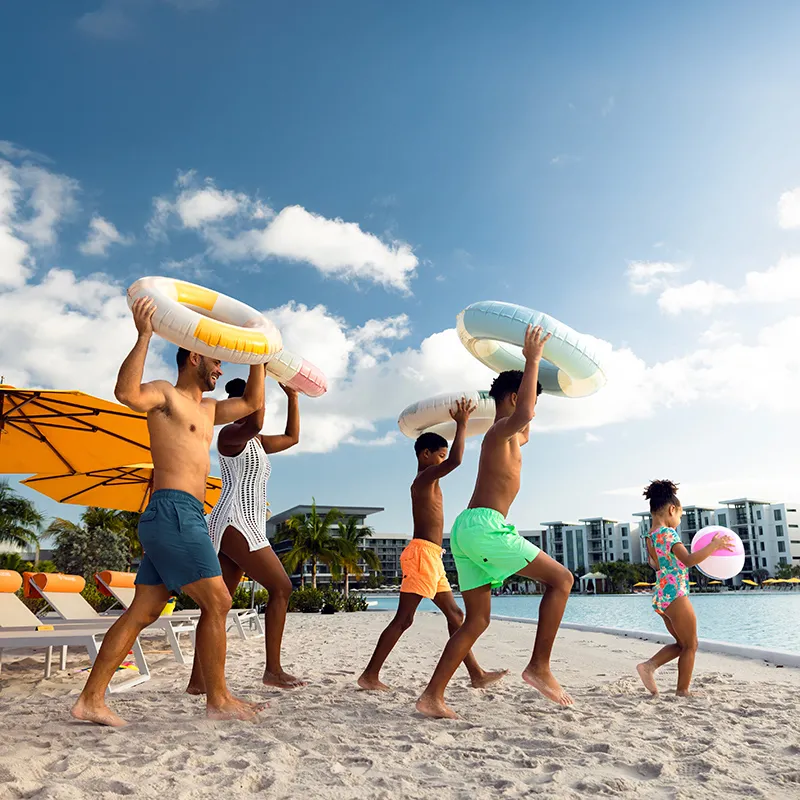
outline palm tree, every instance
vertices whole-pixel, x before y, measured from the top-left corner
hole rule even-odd
[[[339,551],[330,530],[341,519],[341,513],[336,509],[330,509],[323,518],[317,512],[315,500],[312,499],[312,511],[307,515],[296,515],[287,521],[285,525],[275,536],[276,543],[288,540],[292,542],[292,549],[280,557],[290,575],[300,567],[301,571],[301,580],[304,584],[303,567],[306,561],[311,561],[312,569],[312,587],[317,588],[317,563],[322,562],[334,570],[340,563]]]
[[[22,548],[33,546],[36,548],[38,561],[38,546],[43,518],[31,501],[18,495],[14,490],[9,487],[7,481],[0,481],[0,544],[9,544]]]
[[[359,527],[359,522],[356,517],[350,516],[338,523],[339,536],[335,541],[341,561],[340,565],[344,575],[345,596],[349,597],[349,579],[351,574],[358,579],[365,573],[360,563],[365,563],[372,570],[379,573],[383,568],[379,557],[373,549],[362,547],[364,539],[374,535],[374,530],[368,526]]]

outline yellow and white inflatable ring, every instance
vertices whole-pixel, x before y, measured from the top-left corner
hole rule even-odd
[[[191,283],[170,278],[149,276],[141,278],[128,288],[127,297],[129,307],[139,297],[148,297],[154,300],[156,308],[153,318],[153,328],[158,335],[176,345],[212,358],[231,363],[254,364],[267,362],[282,349],[282,337],[276,326],[253,308],[223,294]]]
[[[476,391],[467,391],[441,394],[410,405],[402,412],[398,420],[398,425],[402,433],[409,438],[415,439],[425,432],[437,433],[451,442],[455,436],[456,424],[450,415],[450,410],[456,410],[458,401],[464,398],[473,402],[476,406],[467,423],[467,437],[485,434],[493,424],[496,412],[495,402],[489,395],[488,390]]]
[[[516,304],[494,301],[482,301],[469,306],[457,316],[457,333],[465,348],[486,366],[498,373],[508,370],[524,370],[525,361],[520,351],[528,325],[541,326],[545,333],[553,334],[545,346],[539,370],[539,380],[545,393],[563,397],[575,398],[591,396],[607,382],[596,340],[571,328],[548,315]]]

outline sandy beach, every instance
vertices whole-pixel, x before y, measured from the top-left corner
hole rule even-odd
[[[267,697],[270,705],[257,724],[206,722],[201,701],[181,693],[189,674],[164,649],[163,637],[147,638],[145,647],[154,679],[128,692],[110,697],[114,708],[132,723],[123,730],[102,729],[70,720],[68,708],[85,680],[86,659],[77,651],[71,655],[68,671],[42,679],[43,654],[19,659],[6,653],[0,684],[0,797],[66,800],[128,796],[139,798],[387,798],[580,798],[592,795],[629,798],[800,797],[800,717],[797,712],[800,670],[773,667],[756,661],[699,653],[694,688],[705,696],[683,701],[671,696],[676,674],[669,666],[661,672],[662,697],[650,699],[633,673],[636,662],[650,656],[657,645],[606,635],[563,630],[556,646],[555,672],[577,700],[574,709],[562,710],[546,702],[518,678],[532,647],[535,625],[494,621],[476,650],[482,666],[511,669],[508,678],[490,690],[472,690],[463,669],[455,676],[447,701],[463,718],[453,722],[425,720],[413,708],[445,642],[445,625],[440,616],[421,612],[387,664],[382,678],[396,690],[382,694],[361,692],[354,683],[389,615],[376,612],[328,616],[292,614],[287,621],[285,668],[310,680],[310,686],[290,693],[260,688],[264,640],[229,640],[228,673],[233,690],[252,699]]]

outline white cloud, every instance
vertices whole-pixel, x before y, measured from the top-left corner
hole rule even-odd
[[[15,234],[13,226],[16,212],[16,205],[21,194],[21,189],[15,180],[13,170],[10,164],[0,161],[0,288],[22,286],[31,273],[33,266],[29,245]]]
[[[76,196],[79,190],[78,182],[66,176],[57,174],[38,166],[24,165],[16,169],[16,178],[21,188],[27,195],[27,205],[31,213],[28,218],[18,223],[19,231],[34,244],[40,246],[52,246],[56,242],[58,225],[78,208]]]
[[[665,287],[670,276],[676,275],[685,270],[686,266],[664,261],[634,261],[628,263],[627,274],[630,288],[636,294],[647,294]]]
[[[800,187],[793,190],[784,192],[779,198],[778,207],[778,219],[780,227],[786,229],[791,229],[800,228]]]
[[[378,425],[395,422],[400,411],[410,403],[442,392],[488,388],[494,375],[465,351],[453,328],[426,337],[419,346],[398,350],[387,347],[395,330],[404,330],[405,323],[374,319],[357,329],[320,306],[311,309],[294,303],[268,313],[283,330],[287,347],[314,362],[329,375],[329,391],[323,398],[302,400],[301,452],[323,452],[344,444],[391,444],[393,437],[376,435]],[[585,444],[597,443],[599,427],[665,414],[670,408],[709,405],[717,409],[727,406],[768,411],[800,411],[800,352],[795,349],[800,334],[800,317],[792,317],[742,338],[738,329],[716,336],[682,356],[650,365],[627,348],[615,349],[608,342],[596,341],[595,346],[602,351],[609,382],[601,391],[589,398],[570,400],[543,395],[537,406],[536,429],[543,434],[569,430],[586,431]],[[280,399],[280,391],[274,386],[270,396],[267,429],[279,429],[283,424],[283,410],[278,413],[274,402]],[[742,369],[763,371],[770,381],[751,382],[746,393],[741,391]],[[365,332],[374,331],[374,339]]]
[[[716,308],[726,305],[734,304],[739,302],[739,295],[734,291],[718,283],[701,280],[689,284],[665,289],[658,300],[658,305],[661,310],[669,314],[677,315],[685,311],[697,311],[703,313],[709,313]]]
[[[65,176],[50,172],[42,167],[29,165],[15,166],[9,161],[0,159],[0,287],[20,287],[32,275],[35,265],[33,247],[50,247],[56,242],[58,226],[78,207],[75,197],[79,188],[77,182]]]
[[[211,185],[201,189],[183,191],[178,197],[175,205],[175,209],[185,227],[192,229],[198,229],[211,223],[220,221],[226,218],[238,214],[247,204],[247,197],[228,191],[224,192]]]
[[[22,148],[7,140],[0,140],[0,155],[10,160],[19,161],[28,159],[43,162],[50,162],[49,158],[43,155],[25,148]]]
[[[156,198],[148,232],[153,238],[164,239],[171,222],[197,233],[207,244],[209,257],[225,263],[248,260],[260,262],[273,258],[309,263],[323,274],[345,280],[364,280],[407,292],[419,262],[410,245],[401,241],[386,241],[362,229],[359,224],[338,219],[329,219],[297,205],[286,207],[276,214],[266,203],[241,193],[218,189],[210,179],[198,184],[195,173],[191,171],[179,176],[177,183],[178,192],[174,201],[164,197]]]
[[[381,437],[370,439],[362,439],[355,437],[349,437],[345,439],[343,443],[357,446],[372,447],[384,447],[396,444],[401,439],[401,433],[398,431],[389,431]]]
[[[119,244],[123,246],[127,246],[133,243],[133,238],[122,235],[112,223],[101,216],[95,214],[90,221],[88,237],[79,247],[80,252],[86,255],[106,256],[111,244]]]
[[[20,386],[75,388],[111,399],[119,366],[135,342],[135,330],[125,298],[124,290],[103,278],[80,279],[68,270],[51,269],[39,283],[27,283],[0,294],[0,362],[7,382]],[[153,353],[148,359],[148,376],[166,377],[170,373],[159,354],[164,345],[154,338]]]
[[[603,441],[602,437],[597,436],[597,435],[590,432],[586,432],[584,442],[586,444],[592,444],[599,443]]]
[[[564,166],[570,164],[576,163],[581,160],[579,157],[565,153],[561,153],[550,158],[550,163],[555,166]]]
[[[83,14],[76,22],[76,27],[85,34],[98,38],[111,40],[124,38],[132,33],[135,29],[134,16],[142,8],[150,4],[150,0],[105,0],[96,10]],[[181,11],[189,11],[214,7],[219,0],[156,0]]]
[[[674,315],[687,311],[709,313],[721,307],[746,303],[755,303],[768,304],[800,300],[800,256],[783,256],[776,265],[762,272],[752,271],[745,275],[744,284],[736,290],[718,283],[701,280],[685,285],[664,289],[657,303],[663,312]]]

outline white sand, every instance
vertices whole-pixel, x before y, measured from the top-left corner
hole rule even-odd
[[[73,800],[125,796],[179,800],[194,798],[395,798],[432,800],[530,797],[583,798],[595,795],[630,798],[800,798],[800,670],[774,668],[754,661],[700,653],[695,688],[706,692],[703,698],[679,700],[665,692],[674,689],[675,668],[662,670],[663,697],[651,700],[632,673],[636,663],[654,653],[655,644],[596,634],[563,631],[556,645],[555,671],[576,699],[576,708],[564,711],[547,703],[519,679],[535,635],[535,625],[494,621],[476,650],[483,667],[509,667],[512,674],[490,691],[468,689],[465,670],[459,670],[448,694],[449,704],[464,717],[456,722],[427,720],[416,713],[413,704],[428,678],[447,636],[440,616],[422,612],[390,658],[382,677],[397,690],[389,694],[363,693],[354,684],[389,616],[385,613],[288,616],[284,667],[313,681],[307,688],[289,693],[259,688],[264,640],[230,641],[228,671],[233,689],[251,698],[269,696],[271,705],[259,723],[209,723],[203,718],[203,701],[181,694],[189,674],[165,653],[163,636],[150,641],[147,656],[155,678],[130,692],[110,697],[113,707],[133,724],[119,731],[73,722],[67,712],[86,675],[70,671],[42,679],[42,655],[4,664],[0,689],[0,797]],[[70,669],[86,664],[76,651],[70,659]]]

